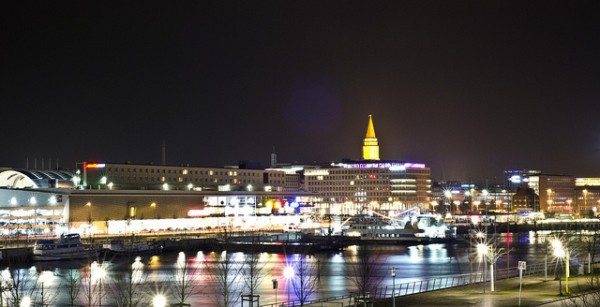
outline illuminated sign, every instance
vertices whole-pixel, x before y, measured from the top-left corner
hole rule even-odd
[[[327,170],[306,170],[305,172],[305,176],[324,176],[329,175],[329,171]]]
[[[366,163],[346,164],[337,164],[344,168],[357,168],[361,169],[366,168],[385,168],[390,169],[394,171],[411,168],[418,168],[420,169],[425,168],[425,164],[417,163]]]
[[[189,217],[203,217],[218,213],[218,211],[213,208],[207,208],[205,209],[194,209],[188,210],[187,215]]]
[[[85,167],[88,169],[94,169],[105,168],[105,164],[103,162],[102,164],[98,163],[88,163],[90,164],[85,164]]]

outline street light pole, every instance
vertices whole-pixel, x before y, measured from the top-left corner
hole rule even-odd
[[[395,304],[396,300],[395,293],[395,286],[396,268],[394,267],[392,267],[391,270],[392,279],[393,283],[392,292],[392,305],[393,307],[397,306]]]
[[[586,189],[583,190],[584,198],[584,217],[588,218],[587,217],[588,213],[587,212],[587,198],[588,190]]]
[[[286,278],[287,296],[287,306],[290,306],[290,284],[289,284],[295,273],[293,267],[289,266],[286,266],[284,269],[284,277]]]

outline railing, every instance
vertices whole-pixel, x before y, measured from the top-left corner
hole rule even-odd
[[[373,301],[391,298],[395,295],[396,297],[445,289],[483,283],[483,275],[481,272],[456,275],[442,276],[418,281],[406,282],[397,284],[395,288],[387,287],[380,288],[364,297],[355,293],[335,297],[331,297],[304,302],[303,306],[312,307],[353,307],[363,306],[365,300],[367,306],[371,306]],[[545,276],[545,268],[547,268],[547,275],[550,280],[555,278],[557,265],[556,261],[550,261],[546,264],[542,263],[527,264],[527,269],[523,272],[523,276]],[[510,268],[494,269],[494,280],[499,280],[518,277],[520,272],[516,267]],[[296,307],[301,305],[300,302],[291,301],[289,304],[280,302],[260,305],[262,307]],[[576,273],[579,265],[570,264],[570,271]],[[488,272],[485,282],[489,282],[489,278],[490,274]]]

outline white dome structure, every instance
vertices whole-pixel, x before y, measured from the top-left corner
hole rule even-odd
[[[0,187],[17,189],[36,188],[73,188],[73,174],[67,171],[55,170],[6,170],[1,172],[0,173]]]

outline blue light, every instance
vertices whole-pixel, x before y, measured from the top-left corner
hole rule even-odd
[[[293,208],[297,208],[299,207],[299,203],[295,201],[291,203],[291,207]]]

